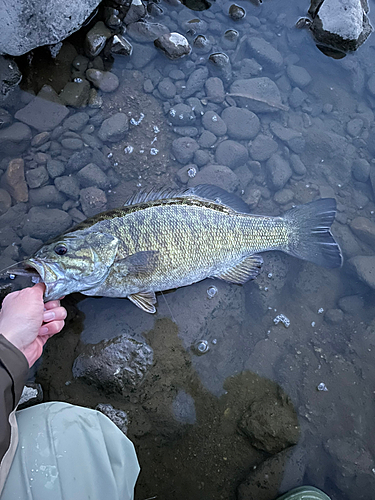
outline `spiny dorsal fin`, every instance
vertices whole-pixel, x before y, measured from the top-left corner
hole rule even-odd
[[[238,197],[217,186],[207,184],[204,184],[189,188],[173,189],[169,188],[160,190],[156,188],[149,191],[142,191],[132,196],[124,205],[126,206],[153,201],[175,198],[188,197],[192,197],[224,205],[238,212],[245,213],[250,213],[250,209],[246,203]]]
[[[256,255],[252,255],[245,258],[238,263],[219,275],[214,276],[231,283],[239,284],[243,284],[250,280],[255,279],[258,275],[261,269],[263,262],[262,257]]]
[[[156,297],[154,292],[140,292],[135,294],[129,295],[127,298],[131,301],[138,307],[144,311],[152,314],[156,312],[156,309],[154,305],[157,302]]]

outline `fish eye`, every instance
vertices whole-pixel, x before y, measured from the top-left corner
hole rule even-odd
[[[63,244],[59,244],[55,246],[54,250],[56,254],[61,256],[66,254],[68,250],[68,248]]]

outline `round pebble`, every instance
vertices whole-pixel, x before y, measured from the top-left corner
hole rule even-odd
[[[217,136],[225,135],[227,131],[227,127],[225,123],[221,117],[216,113],[212,111],[207,111],[202,118],[202,124],[206,130],[210,131]]]
[[[243,140],[254,139],[260,131],[260,122],[256,114],[244,108],[230,107],[224,109],[221,115],[222,119],[226,123],[228,136],[233,139]]]

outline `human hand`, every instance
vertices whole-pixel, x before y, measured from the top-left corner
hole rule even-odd
[[[44,284],[38,283],[32,287],[28,288],[8,294],[3,301],[2,307],[0,313],[0,333],[23,353],[31,367],[41,355],[43,350],[43,346],[50,337],[62,330],[67,313],[64,307],[60,306],[60,300],[49,301],[44,304],[43,300],[43,296],[45,288]]]

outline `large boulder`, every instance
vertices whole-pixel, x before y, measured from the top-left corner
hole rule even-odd
[[[64,39],[80,28],[83,23],[98,5],[101,0],[81,0],[77,2],[73,0],[38,0],[19,0],[15,2],[11,0],[1,0],[0,31],[0,54],[6,54],[17,56],[24,54],[36,47],[49,44],[55,44]]]

